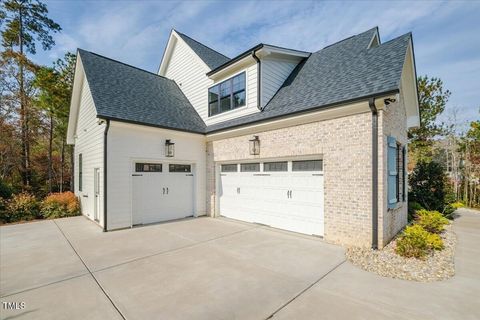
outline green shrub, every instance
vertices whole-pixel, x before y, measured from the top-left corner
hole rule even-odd
[[[13,188],[8,184],[2,180],[0,178],[0,197],[4,199],[8,199],[12,196],[13,190]]]
[[[25,220],[32,220],[40,217],[39,206],[38,202],[34,196],[28,193],[20,193],[12,196],[12,198],[7,202],[6,207],[6,211],[5,222],[13,222]]]
[[[461,208],[465,207],[465,206],[462,202],[458,201],[450,204],[455,210]]]
[[[2,197],[0,195],[0,222],[1,224],[9,222],[8,221],[8,215],[6,209],[6,204],[7,204],[6,200]]]
[[[58,218],[71,216],[75,216],[80,214],[80,207],[79,202],[76,196],[71,192],[64,192],[62,193],[53,193],[49,195],[42,201],[41,206],[41,213],[44,218]]]
[[[430,232],[427,238],[427,243],[430,249],[437,250],[442,250],[444,247],[443,241],[441,237],[437,234],[431,233]]]
[[[422,226],[416,224],[411,226],[406,227],[402,235],[397,239],[396,246],[396,252],[400,255],[406,257],[413,257],[419,259],[425,258],[426,255],[432,250],[439,250],[443,249],[443,242],[441,238],[436,234],[432,234],[425,230]]]
[[[409,222],[413,221],[416,215],[416,211],[422,210],[426,208],[424,208],[417,202],[413,201],[409,201],[408,204],[408,220]]]
[[[445,225],[449,224],[449,222],[439,211],[418,210],[416,213],[416,218],[417,224],[423,227],[427,231],[433,233],[441,233],[444,229]]]
[[[409,176],[409,185],[411,189],[408,196],[411,201],[417,202],[426,209],[431,210],[443,211],[445,204],[449,202],[446,201],[446,196],[448,193],[448,184],[445,183],[447,179],[443,167],[439,164],[435,162],[424,162],[420,161],[416,166],[413,171]]]

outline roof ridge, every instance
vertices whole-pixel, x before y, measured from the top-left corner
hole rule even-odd
[[[338,41],[326,46],[321,49],[315,52],[318,52],[330,47],[331,47],[340,43],[358,36],[369,32],[376,29],[378,31],[378,26],[371,28],[367,30],[354,35],[348,37]]]
[[[204,44],[181,32],[175,29],[174,30],[174,31],[181,35],[186,37],[195,42],[217,53],[228,59],[230,59],[229,57],[218,51]]]
[[[151,74],[164,79],[166,80],[173,81],[173,80],[150,71],[140,68],[124,62],[117,60],[114,59],[100,54],[83,49],[79,48],[77,48],[78,53],[79,52],[81,51],[89,53],[104,59],[110,60],[110,61],[124,65],[128,67],[136,69],[143,72]]]
[[[407,36],[412,37],[412,32],[410,32],[412,31],[408,32],[404,34],[400,35],[385,42],[380,44],[379,47],[382,45],[387,44],[394,41],[399,39],[400,38]]]

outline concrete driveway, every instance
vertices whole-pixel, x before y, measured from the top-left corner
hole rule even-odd
[[[454,226],[459,238],[456,258],[457,275],[449,281],[426,284],[384,278],[360,270],[345,261],[343,248],[325,243],[321,240],[259,226],[222,219],[199,218],[105,233],[83,217],[79,217],[1,227],[0,294],[2,302],[25,302],[24,308],[19,310],[6,310],[4,305],[0,305],[1,319],[258,319],[276,318],[283,319],[382,319],[386,318],[433,319],[476,319],[480,318],[480,221],[480,214],[463,211]]]

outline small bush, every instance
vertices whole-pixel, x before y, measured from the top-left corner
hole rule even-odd
[[[24,220],[32,220],[40,217],[39,204],[35,197],[28,193],[20,193],[13,196],[6,204],[5,217],[6,222],[14,222]]]
[[[430,249],[437,250],[442,250],[444,247],[443,241],[441,237],[437,234],[430,233],[427,238],[427,243]]]
[[[8,215],[6,209],[7,202],[6,202],[4,198],[0,196],[0,223],[7,223],[8,221]]]
[[[451,206],[455,209],[457,209],[465,207],[465,205],[461,202],[458,201],[458,202],[451,203],[450,206]]]
[[[0,181],[0,197],[2,197],[4,199],[8,199],[12,196],[13,190],[13,189],[10,185],[5,182],[1,180]]]
[[[410,226],[406,227],[402,235],[397,239],[396,246],[396,252],[400,255],[406,257],[412,257],[420,259],[424,258],[431,250],[439,250],[443,249],[443,242],[441,238],[436,234],[432,234],[425,230],[422,226],[417,224]]]
[[[76,196],[71,192],[65,192],[61,193],[53,193],[49,195],[42,201],[41,206],[41,212],[43,217],[48,219],[66,217],[71,216],[75,216],[80,214],[80,207],[79,202]]]
[[[433,233],[441,233],[444,229],[445,225],[449,224],[449,222],[439,211],[417,210],[416,213],[416,217],[417,223],[427,231]]]
[[[408,220],[409,222],[413,221],[416,215],[416,211],[422,210],[426,208],[422,207],[418,202],[413,201],[409,201],[408,204]]]

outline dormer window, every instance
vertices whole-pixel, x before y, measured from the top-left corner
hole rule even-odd
[[[241,107],[246,105],[246,87],[245,72],[243,72],[210,88],[209,89],[209,116],[213,116],[225,112]]]

